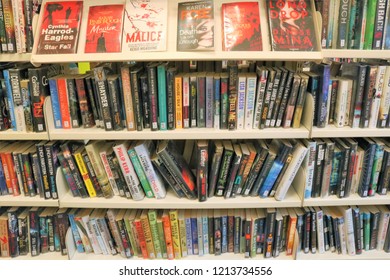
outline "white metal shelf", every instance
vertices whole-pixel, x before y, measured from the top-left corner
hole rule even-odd
[[[100,197],[90,198],[83,198],[75,197],[69,192],[68,192],[60,198],[60,207],[95,208],[125,208],[148,209],[219,209],[242,208],[256,208],[279,207],[301,207],[301,200],[293,188],[291,187],[283,201],[277,201],[273,198],[247,197],[239,197],[227,199],[220,197],[214,197],[210,198],[205,202],[200,202],[197,200],[190,200],[186,198],[178,198],[172,193],[170,191],[164,199],[146,198],[140,201],[134,201],[134,200],[116,196],[112,198],[108,199]]]
[[[14,131],[11,129],[6,130],[8,131],[1,131],[0,134],[0,139],[3,140],[48,140],[49,136],[48,132],[39,132],[41,133],[32,132]]]
[[[179,129],[163,131],[152,131],[149,129],[145,129],[142,131],[106,131],[101,128],[91,128],[61,129],[50,129],[50,140],[61,140],[65,139],[74,140],[101,140],[130,139],[134,140],[143,139],[151,139],[155,140],[160,139],[170,139],[174,140],[183,139],[258,139],[295,138],[309,138],[309,131],[303,126],[300,128],[295,129],[291,128],[286,129],[282,128],[267,128],[263,130],[258,130],[254,129],[248,130],[236,130],[232,131],[226,130],[219,130],[211,128],[199,128]]]
[[[312,198],[304,199],[303,206],[332,206],[353,205],[383,205],[390,204],[390,194],[384,195],[375,194],[375,196],[369,197],[361,197],[357,194],[351,194],[348,198],[339,198],[335,195],[327,197],[321,198]]]
[[[36,260],[40,261],[47,260],[68,260],[68,255],[61,255],[61,253],[59,252],[50,252],[46,253],[41,253],[40,255],[32,257],[30,254],[16,257],[14,258],[9,257],[5,258],[0,258],[0,260],[18,260],[16,261],[23,260]]]
[[[59,205],[58,199],[45,199],[38,196],[32,197],[22,196],[24,195],[16,196],[10,195],[6,195],[4,196],[0,196],[0,206],[10,206],[31,207],[58,207]]]
[[[323,58],[380,58],[384,59],[386,58],[390,58],[390,50],[364,50],[342,49],[322,49],[322,52]]]
[[[312,138],[325,137],[341,137],[339,138],[346,137],[390,137],[390,129],[386,128],[381,129],[379,128],[352,128],[348,126],[340,128],[338,128],[333,125],[329,125],[324,128],[312,127],[311,134],[310,134]]]
[[[375,249],[376,250],[365,251],[363,250],[362,254],[351,256],[352,255],[347,255],[339,254],[335,252],[330,252],[328,251],[322,254],[317,253],[315,254],[309,253],[305,254],[302,252],[298,252],[296,256],[297,261],[298,260],[390,260],[390,253],[387,253],[382,250],[382,251],[377,250]]]
[[[18,54],[16,53],[1,53],[0,56],[0,62],[27,62],[31,60],[31,53]]]

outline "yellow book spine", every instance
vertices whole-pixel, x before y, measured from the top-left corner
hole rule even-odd
[[[180,259],[181,257],[181,252],[180,235],[178,217],[178,210],[171,210],[170,212],[169,210],[169,215],[170,219],[172,236],[174,253],[176,259]]]
[[[180,76],[176,76],[174,81],[175,85],[175,125],[177,129],[182,128],[183,128],[183,122],[182,103],[183,103],[182,98],[182,77]]]
[[[150,259],[155,259],[156,257],[154,246],[151,229],[150,226],[148,217],[147,213],[147,211],[145,215],[141,215],[141,223],[145,238],[146,246],[147,251]]]
[[[79,170],[84,182],[88,193],[90,197],[96,197],[96,192],[94,188],[93,184],[90,178],[86,167],[82,157],[81,153],[76,153],[78,154],[74,154],[75,159]]]

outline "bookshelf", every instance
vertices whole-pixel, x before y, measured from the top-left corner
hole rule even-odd
[[[123,140],[128,139],[137,140],[148,139],[155,140],[170,139],[174,140],[193,139],[275,139],[287,138],[291,139],[359,137],[390,137],[390,129],[383,129],[337,128],[332,125],[322,129],[312,126],[313,100],[309,97],[306,103],[301,127],[296,129],[270,128],[262,130],[239,130],[233,131],[195,128],[170,131],[114,131],[107,132],[100,128],[55,129],[50,98],[46,98],[44,107],[47,127],[47,133],[35,133],[17,132],[10,130],[0,133],[0,140]],[[173,194],[169,192],[165,199],[145,199],[141,201],[134,201],[119,197],[109,199],[101,198],[75,198],[68,190],[62,172],[58,168],[57,173],[58,200],[47,200],[37,197],[24,197],[0,196],[0,206],[33,206],[75,208],[178,209],[209,209],[287,207],[356,205],[379,205],[390,204],[390,193],[384,196],[376,195],[374,197],[362,198],[355,193],[347,198],[340,199],[334,196],[330,197],[303,199],[302,176],[296,180],[283,201],[277,201],[273,198],[245,197],[240,197],[229,199],[218,197],[209,198],[206,202],[201,203],[196,200],[179,199]],[[163,52],[133,53],[126,54],[122,53],[96,54],[85,54],[80,51],[72,55],[1,54],[0,61],[29,61],[35,65],[54,63],[87,62],[156,61],[202,60],[206,61],[225,60],[295,61],[320,61],[324,58],[338,57],[343,58],[390,58],[390,51],[342,50],[333,49],[314,52],[274,52],[270,50],[269,39],[264,5],[260,10],[261,16],[264,51],[260,52],[222,52],[220,36],[216,36],[215,47],[215,52],[176,52],[176,41],[177,17],[177,3],[182,1],[169,1],[169,5],[167,51]],[[300,252],[293,256],[287,257],[281,255],[275,260],[350,259],[356,260],[363,259],[390,259],[390,254],[379,251],[372,250],[356,256],[340,255],[330,253],[320,254],[304,254]],[[67,239],[70,260],[124,260],[119,256],[108,256],[89,254],[79,254],[72,247],[74,238],[68,230]],[[33,258],[38,260],[55,259],[63,260],[69,258],[58,253],[48,253]],[[218,257],[208,255],[200,258],[207,259],[226,259],[230,260],[242,259],[243,255],[225,254]],[[214,2],[215,12],[215,21],[220,23],[221,19],[219,11],[224,0],[218,0]],[[215,28],[215,34],[221,34],[221,27],[217,24]],[[80,37],[85,37],[85,25],[82,25]],[[199,256],[191,256],[182,260],[198,260]],[[22,260],[31,258],[30,256],[16,258]],[[265,259],[261,256],[255,259]]]

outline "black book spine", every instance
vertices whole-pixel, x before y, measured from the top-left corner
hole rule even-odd
[[[255,183],[259,173],[265,161],[268,154],[268,150],[263,149],[261,152],[257,153],[250,171],[248,176],[244,184],[241,194],[244,196],[248,196],[251,192],[252,188]]]
[[[150,105],[149,94],[148,81],[148,77],[146,73],[144,73],[140,75],[140,86],[142,103],[143,121],[143,127],[146,128],[150,128]]]
[[[316,156],[316,158],[314,170],[314,177],[312,193],[311,197],[319,197],[321,193],[322,176],[322,172],[325,152],[325,143],[317,143]]]
[[[129,195],[125,195],[125,191],[127,188],[126,182],[121,172],[119,164],[118,167],[114,162],[116,159],[114,151],[112,154],[108,154],[107,152],[107,161],[111,170],[114,179],[119,192],[120,196],[130,198],[130,196]],[[126,193],[130,194],[129,192]]]
[[[197,86],[196,84],[197,92],[197,97],[196,95],[197,103],[197,127],[201,127],[202,128],[206,127],[206,77],[204,71],[203,73],[199,73],[197,76]]]
[[[373,250],[376,249],[378,240],[379,228],[379,222],[381,213],[379,212],[375,212],[377,213],[371,213],[370,232],[370,241],[369,250]]]
[[[110,105],[111,116],[113,128],[115,131],[122,130],[123,128],[123,123],[122,116],[121,112],[122,108],[120,97],[119,79],[115,77],[113,78],[108,79],[107,84],[111,102]]]
[[[229,173],[227,181],[226,189],[224,195],[225,198],[229,198],[233,196],[231,195],[234,195],[233,191],[234,183],[237,173],[239,169],[242,156],[241,156],[236,153],[235,154],[231,164],[230,170],[228,171]]]
[[[91,108],[91,107],[95,106],[88,99],[88,97],[86,87],[86,83],[84,78],[76,78],[75,80],[77,91],[78,100],[80,110],[81,118],[81,122],[84,128],[94,127],[95,123],[94,115]]]
[[[69,102],[69,108],[72,127],[73,128],[79,128],[80,126],[80,116],[79,103],[76,90],[75,80],[72,78],[66,78],[67,89]]]
[[[198,199],[201,202],[206,201],[208,196],[208,147],[206,146],[198,146],[197,149],[197,153],[198,163],[196,181],[197,185]]]
[[[54,146],[52,145],[45,145],[45,157],[47,166],[47,170],[50,189],[51,195],[53,199],[57,199],[58,197],[57,187],[56,182],[56,169],[58,166],[58,162],[56,154],[57,152]]]
[[[45,199],[47,199],[52,198],[52,194],[51,194],[49,181],[48,177],[48,173],[46,163],[45,156],[44,145],[42,144],[36,144],[38,158],[39,160],[39,167],[41,174],[41,179],[42,177],[44,195]]]
[[[375,88],[377,72],[377,66],[371,66],[369,65],[367,70],[363,100],[360,124],[359,127],[362,128],[367,128],[369,124],[369,121],[373,96],[375,93]]]
[[[97,68],[96,67],[94,71],[95,73],[95,84],[97,91],[98,98],[102,114],[102,120],[104,124],[104,127],[106,131],[112,131],[113,129],[113,124],[111,112],[110,107],[111,102],[108,90],[106,77],[105,72],[105,70],[101,67]]]
[[[40,248],[39,227],[39,222],[38,211],[33,210],[29,210],[29,226],[30,250],[31,256],[38,256],[40,253]]]
[[[310,237],[310,249],[311,253],[315,254],[317,249],[317,225],[316,212],[313,208],[313,210],[311,210],[311,218]]]
[[[288,79],[286,78],[290,77],[290,76],[288,71],[283,69],[282,72],[279,86],[277,92],[274,105],[273,107],[271,121],[270,125],[271,127],[275,127],[277,119],[280,106],[282,101],[284,89],[285,89],[286,85]]]
[[[365,197],[368,196],[368,193],[372,174],[372,170],[374,162],[376,147],[375,143],[368,143],[365,147],[365,151],[364,155],[362,172],[358,190],[358,192],[361,197]]]
[[[158,103],[157,82],[157,71],[155,63],[147,66],[148,85],[150,112],[150,122],[151,122],[150,126],[152,131],[157,131],[158,129]]]
[[[382,164],[381,171],[378,183],[378,193],[382,195],[384,195],[386,194],[388,190],[388,186],[390,185],[390,152],[385,150]]]
[[[268,212],[266,218],[266,229],[265,233],[264,252],[264,257],[269,259],[272,255],[272,251],[275,235],[275,228],[276,212]]]
[[[270,127],[271,125],[273,113],[275,106],[277,96],[281,82],[283,72],[279,69],[276,69],[276,72],[272,88],[271,96],[270,97],[269,106],[267,114],[265,127]]]
[[[275,160],[276,155],[272,154],[269,154],[264,162],[263,166],[261,169],[260,173],[259,173],[255,182],[252,188],[251,192],[251,196],[257,196],[259,195],[259,191],[269,172]]]
[[[233,158],[233,151],[231,150],[225,150],[223,156],[221,164],[215,193],[216,196],[223,196],[225,191],[225,187],[230,168],[231,163]]]
[[[23,218],[18,217],[18,233],[19,237],[18,241],[19,251],[20,255],[27,255],[29,251],[29,243],[28,224],[28,216],[26,216]]]
[[[133,101],[134,112],[134,116],[137,130],[142,132],[143,126],[143,118],[142,103],[140,84],[139,75],[140,77],[140,72],[143,68],[137,68],[133,70],[131,70],[130,75],[131,88]]]
[[[338,224],[339,226],[339,218],[333,218],[333,228],[335,240],[335,245],[336,251],[340,254],[342,253],[340,237],[339,229]]]
[[[233,252],[236,254],[238,254],[240,253],[241,229],[241,217],[239,216],[234,216],[234,248]]]
[[[361,254],[363,249],[362,230],[362,226],[361,221],[359,207],[358,209],[357,207],[352,209],[354,233],[355,241],[355,246],[356,254]]]
[[[168,125],[168,129],[171,130],[175,129],[175,87],[174,83],[175,83],[176,68],[168,68],[166,73],[167,77],[167,113]]]
[[[46,127],[44,115],[44,111],[43,107],[45,98],[49,95],[48,74],[48,69],[44,67],[40,68],[31,68],[28,70],[28,74],[30,82],[31,99],[31,103],[33,119],[33,130],[36,132],[42,132],[46,131]]]
[[[95,122],[96,125],[99,126],[100,120],[100,116],[98,110],[99,110],[99,106],[95,97],[95,92],[94,94],[95,88],[93,85],[93,82],[91,77],[87,77],[85,80],[88,100],[90,104],[92,110],[93,118]]]
[[[190,121],[190,127],[197,127],[197,82],[197,77],[196,77],[193,72],[190,76]]]
[[[290,94],[292,88],[292,84],[294,76],[294,72],[293,71],[289,71],[287,80],[283,93],[280,105],[280,107],[277,114],[276,122],[275,126],[279,128],[282,124],[283,117],[287,107],[288,98]]]
[[[18,242],[19,236],[18,220],[17,216],[18,214],[18,210],[15,211],[9,212],[8,213],[8,241],[10,253],[11,258],[12,257],[16,257],[20,255],[19,246]]]
[[[229,102],[228,113],[228,129],[231,130],[235,130],[237,127],[237,98],[238,92],[237,88],[238,76],[238,68],[237,64],[230,64],[232,65],[228,65],[229,82],[228,91],[228,97]]]

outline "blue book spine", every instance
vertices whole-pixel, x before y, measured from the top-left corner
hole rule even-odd
[[[313,71],[320,75],[320,85],[319,89],[318,98],[316,99],[317,105],[317,127],[323,128],[326,126],[327,120],[327,108],[329,88],[330,70],[330,65],[326,64],[318,64],[314,67]]]
[[[160,130],[167,130],[167,96],[166,75],[166,64],[162,64],[157,66],[157,73],[158,95],[158,102],[159,118]]]
[[[1,161],[0,162],[0,194],[2,195],[6,195],[8,194],[8,190],[6,185],[4,173]]]
[[[362,197],[367,197],[369,193],[369,186],[370,186],[372,171],[376,152],[376,146],[375,144],[371,144],[368,149],[365,150],[362,173],[361,176],[361,181],[358,190],[359,195]]]
[[[214,128],[216,129],[220,129],[221,108],[221,99],[220,78],[216,79],[214,79]]]
[[[264,182],[260,188],[259,192],[259,196],[263,198],[268,197],[269,194],[282,169],[284,164],[280,160],[276,159],[273,164]]]
[[[58,96],[57,85],[57,83],[55,79],[49,79],[50,97],[51,95],[52,108],[53,112],[54,124],[55,128],[58,129],[62,128],[62,122],[60,108]]]
[[[3,72],[4,77],[7,95],[7,99],[9,110],[9,114],[10,116],[12,129],[15,131],[17,130],[16,123],[14,108],[14,106],[12,94],[12,90],[11,86],[9,73],[8,69],[3,70]]]
[[[80,253],[84,253],[84,249],[81,238],[76,225],[75,218],[73,214],[68,214],[68,218],[70,223],[70,225],[77,251]]]
[[[187,218],[185,219],[186,231],[186,236],[187,254],[189,255],[193,255],[192,239],[191,224],[191,218]]]
[[[228,250],[228,217],[226,216],[221,216],[221,221],[222,236],[221,241],[222,239],[221,245],[222,243],[221,249],[222,247],[222,253],[226,253]]]
[[[204,255],[209,254],[209,234],[208,221],[208,217],[202,217],[202,223],[203,223],[202,227],[203,245]]]
[[[191,240],[192,244],[193,252],[194,255],[198,255],[199,253],[198,234],[197,223],[197,218],[191,218],[191,234],[192,232]]]

